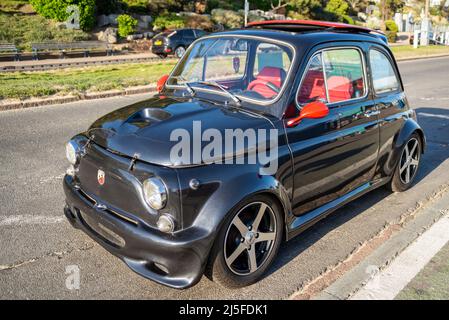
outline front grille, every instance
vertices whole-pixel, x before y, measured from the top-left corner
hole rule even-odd
[[[122,214],[121,214],[114,210],[109,208],[105,208],[104,211],[121,219],[129,223],[131,223],[137,226],[138,224],[138,222],[137,221],[126,216]],[[92,197],[85,192],[83,190],[79,189],[79,193],[93,206],[97,205],[97,201]]]

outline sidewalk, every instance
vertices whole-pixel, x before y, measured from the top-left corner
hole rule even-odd
[[[397,295],[395,299],[400,300],[411,300],[409,299],[420,300],[424,299],[427,300],[449,300],[449,244],[446,244],[431,260],[405,288]]]

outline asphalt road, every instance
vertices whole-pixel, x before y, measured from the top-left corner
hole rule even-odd
[[[405,62],[399,64],[410,102],[418,113],[419,120],[426,132],[428,140],[428,148],[423,160],[417,183],[411,190],[401,194],[393,194],[383,189],[376,190],[339,210],[292,241],[283,245],[276,263],[267,276],[256,285],[236,290],[225,290],[204,277],[198,285],[188,290],[180,291],[165,287],[139,277],[80,231],[73,229],[63,217],[62,211],[64,200],[61,184],[66,165],[64,144],[71,136],[84,129],[99,116],[126,104],[145,98],[141,96],[125,97],[20,110],[0,112],[0,299],[23,298],[89,299],[96,298],[158,298],[163,299],[254,298],[277,299],[286,298],[308,281],[315,278],[328,268],[349,256],[357,246],[377,233],[386,224],[397,219],[420,202],[426,202],[428,197],[449,179],[449,57]],[[80,269],[80,289],[70,290],[66,288],[66,268],[75,265]]]

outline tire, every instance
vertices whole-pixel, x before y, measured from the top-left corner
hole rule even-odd
[[[175,50],[175,55],[177,58],[181,58],[185,53],[186,51],[185,47],[181,46],[178,46]]]
[[[271,265],[277,254],[282,241],[284,225],[282,210],[277,202],[267,195],[257,195],[240,203],[226,218],[218,234],[210,255],[205,274],[208,278],[224,287],[231,288],[237,288],[247,286],[257,282]],[[256,217],[259,221],[257,229],[249,227],[256,222]]]
[[[422,152],[422,144],[421,137],[417,133],[413,133],[408,140],[401,151],[401,155],[396,168],[393,176],[390,183],[390,189],[394,192],[402,192],[410,188],[413,184],[417,174],[419,168]]]

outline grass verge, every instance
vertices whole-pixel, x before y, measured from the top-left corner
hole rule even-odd
[[[415,49],[410,45],[403,46],[396,46],[390,47],[396,59],[402,59],[418,57],[425,57],[427,56],[449,54],[449,46],[438,46],[434,45],[428,46],[422,46]]]
[[[165,62],[163,63],[147,63],[114,65],[60,70],[40,72],[26,72],[0,73],[0,99],[24,99],[32,97],[47,97],[53,95],[75,95],[88,92],[96,92],[142,85],[155,84],[162,74],[169,73],[174,66],[174,62]]]

